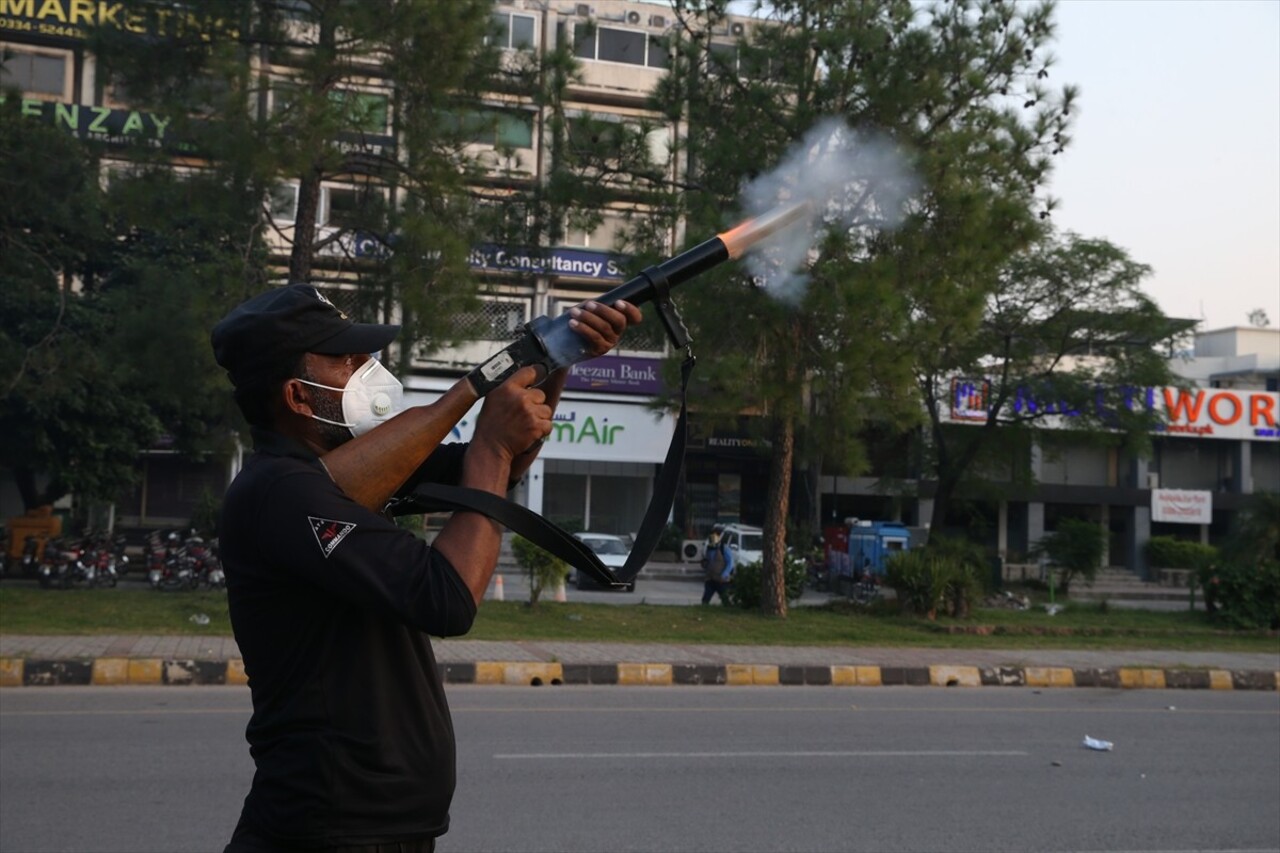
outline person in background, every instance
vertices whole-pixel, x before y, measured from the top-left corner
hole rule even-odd
[[[732,551],[723,540],[723,525],[715,525],[708,539],[702,563],[705,575],[704,590],[701,604],[708,605],[714,596],[718,595],[722,603],[727,603],[726,592],[734,571],[734,560]]]

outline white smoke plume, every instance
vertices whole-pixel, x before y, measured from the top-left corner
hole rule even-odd
[[[748,253],[745,259],[751,274],[776,298],[793,305],[802,301],[809,280],[805,270],[814,258],[820,237],[828,230],[885,230],[895,228],[903,220],[906,204],[920,185],[899,149],[888,140],[869,133],[854,131],[838,118],[828,118],[815,125],[775,168],[744,185],[741,195],[744,208],[750,216],[758,216],[782,204],[807,200],[813,213],[807,224],[796,225],[771,236],[765,245]]]

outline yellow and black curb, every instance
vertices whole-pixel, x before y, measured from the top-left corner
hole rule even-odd
[[[662,663],[574,664],[564,663],[482,661],[443,664],[445,681],[453,684],[670,686],[675,685],[1021,687],[1053,688],[1082,687],[1133,689],[1197,689],[1274,691],[1280,688],[1280,671],[1213,669],[1022,667],[986,667],[947,665],[908,667],[845,665],[680,664]],[[0,687],[82,685],[206,685],[247,684],[243,661],[103,657],[94,659],[52,660],[0,658]]]

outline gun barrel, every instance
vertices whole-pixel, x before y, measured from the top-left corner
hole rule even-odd
[[[794,204],[781,206],[744,222],[684,252],[657,265],[657,270],[673,286],[680,284],[727,260],[739,258],[747,249],[808,215],[809,205],[805,201]],[[646,275],[641,274],[601,295],[597,300],[607,305],[623,299],[638,305],[653,299],[655,295],[651,281]]]

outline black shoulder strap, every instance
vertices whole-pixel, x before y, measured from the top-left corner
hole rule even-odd
[[[424,506],[445,506],[453,509],[478,512],[498,522],[579,570],[585,572],[606,587],[623,588],[631,583],[648,561],[667,521],[682,468],[687,437],[687,386],[696,359],[690,354],[681,365],[680,408],[675,429],[650,502],[625,565],[617,572],[604,565],[585,543],[553,523],[520,505],[488,492],[468,488],[430,483],[419,485],[408,497],[399,499],[388,508],[392,515],[401,515],[422,512]]]

